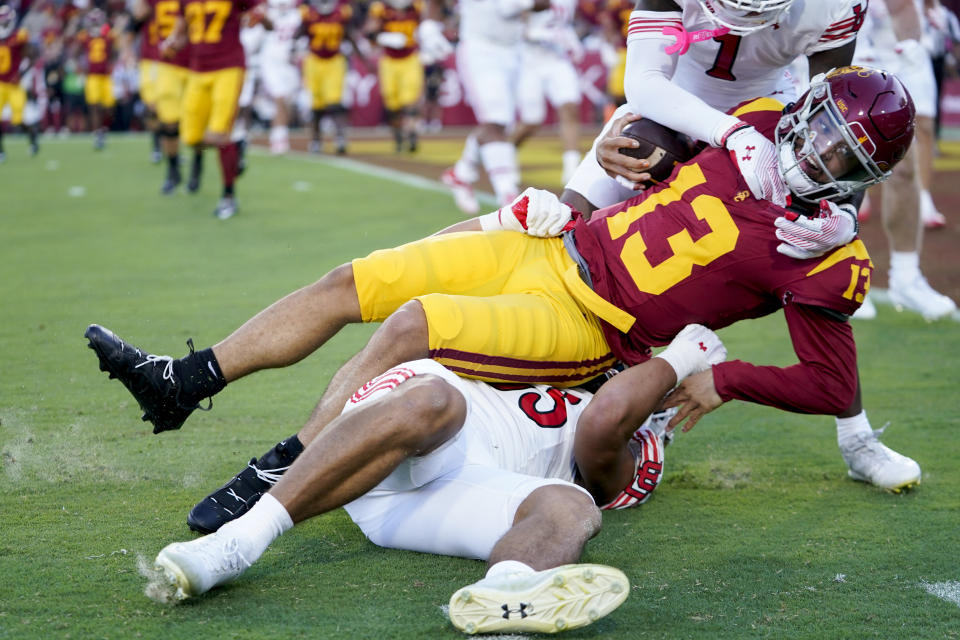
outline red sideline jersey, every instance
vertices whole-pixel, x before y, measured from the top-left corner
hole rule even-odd
[[[19,71],[23,58],[24,49],[28,41],[28,32],[21,28],[5,38],[0,39],[0,82],[11,84],[18,84],[20,79]]]
[[[606,338],[617,357],[632,365],[650,358],[650,347],[666,345],[686,324],[699,323],[716,330],[741,320],[766,316],[784,307],[791,338],[800,363],[789,368],[759,367],[738,360],[714,366],[715,385],[723,400],[741,399],[799,412],[835,414],[848,408],[856,388],[856,351],[851,329],[844,318],[858,308],[869,287],[873,264],[859,239],[819,258],[799,261],[777,253],[774,220],[786,211],[768,202],[754,199],[726,149],[708,149],[687,163],[677,166],[668,182],[624,202],[595,212],[589,222],[579,219],[574,229],[576,246],[588,266],[595,292],[630,316],[603,322]],[[770,138],[783,106],[770,99],[759,99],[738,109],[736,113]]]
[[[320,58],[331,58],[339,54],[345,31],[345,26],[353,16],[353,11],[349,3],[341,1],[330,13],[321,13],[308,4],[301,5],[301,14],[304,27],[309,38],[309,51]]]
[[[199,72],[216,71],[229,68],[245,68],[245,55],[240,39],[241,16],[246,11],[260,4],[262,0],[183,0],[181,10],[187,24],[190,56],[190,69]]]

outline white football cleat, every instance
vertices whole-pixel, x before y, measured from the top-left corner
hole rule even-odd
[[[214,533],[188,542],[172,543],[161,550],[154,563],[155,568],[163,571],[167,579],[176,589],[175,598],[181,600],[202,594],[217,586],[237,578],[252,565],[242,555],[237,538]]]
[[[919,464],[915,461],[894,451],[880,442],[879,438],[885,427],[866,434],[859,434],[850,442],[840,447],[842,455],[849,468],[848,473],[850,477],[856,480],[869,483],[895,493],[919,484],[922,476]]]
[[[552,633],[585,626],[607,615],[619,606],[628,596],[630,587],[627,577],[619,570],[608,566],[592,564],[571,564],[532,573],[517,573],[485,578],[454,593],[450,600],[449,617],[455,627],[468,634],[510,632],[533,633]]]
[[[449,168],[442,173],[441,182],[451,190],[456,205],[465,215],[472,216],[476,215],[479,210],[479,203],[475,195],[471,184],[460,179],[456,175],[453,169]]]
[[[920,313],[928,322],[948,315],[954,312],[957,307],[953,300],[933,289],[922,275],[918,274],[912,281],[906,282],[891,278],[888,293],[891,301],[899,311],[906,309]]]

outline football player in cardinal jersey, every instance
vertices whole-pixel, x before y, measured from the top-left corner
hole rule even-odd
[[[619,509],[645,503],[662,479],[664,445],[653,421],[640,418],[591,452],[608,460],[603,477],[583,478],[577,467],[578,426],[594,396],[585,390],[521,384],[494,386],[461,378],[430,359],[403,363],[366,383],[351,396],[340,416],[304,450],[295,435],[278,445],[299,450],[298,460],[242,506],[235,491],[231,500],[237,518],[209,525],[216,533],[189,542],[169,544],[156,556],[155,567],[164,573],[178,599],[196,596],[242,575],[278,536],[299,522],[342,506],[373,543],[384,547],[489,560],[486,578],[457,592],[451,598],[449,616],[454,626],[468,633],[558,631],[584,626],[613,610],[626,598],[627,579],[611,567],[576,564],[587,541],[600,531],[600,508]],[[716,335],[702,326],[687,327],[660,356],[638,367],[630,384],[599,390],[600,403],[617,394],[643,398],[647,415],[666,391],[691,370],[703,370],[723,360],[726,352]],[[537,616],[503,614],[516,607],[537,611]],[[548,587],[567,580],[577,593]],[[578,605],[575,611],[561,605],[574,596]]]
[[[416,35],[422,12],[420,0],[375,0],[369,8],[363,31],[375,43],[381,47],[382,55],[379,61],[378,72],[379,86],[388,121],[393,131],[397,153],[403,150],[416,151],[418,144],[419,107],[424,87],[424,69],[418,54]]]
[[[311,96],[311,152],[318,153],[322,150],[321,123],[324,117],[330,117],[334,124],[336,149],[337,154],[345,154],[347,149],[346,130],[348,113],[343,101],[348,61],[341,49],[344,40],[349,38],[347,27],[353,15],[351,5],[345,0],[315,0],[308,4],[301,5],[302,21],[302,31],[307,36],[309,51],[303,62],[303,75],[304,83]]]
[[[240,39],[241,16],[246,12],[258,19],[262,17],[261,0],[218,0],[212,3],[201,0],[181,0],[178,17],[172,33],[161,46],[161,54],[167,56],[189,44],[189,61],[190,71],[183,97],[180,138],[186,144],[195,148],[202,144],[218,147],[223,185],[222,196],[213,214],[220,219],[228,219],[237,213],[234,185],[240,162],[240,150],[238,144],[230,139],[244,78],[245,54]]]
[[[629,138],[617,136],[633,112],[714,146],[737,152],[738,165],[754,196],[784,205],[787,192],[778,174],[772,143],[754,129],[743,125],[737,116],[726,112],[749,96],[773,97],[785,103],[796,99],[794,82],[786,70],[799,55],[808,57],[811,76],[851,62],[857,34],[868,6],[865,0],[638,0],[628,26],[625,90],[627,104],[619,108],[606,125],[567,188],[563,200],[584,212],[632,197],[639,182],[647,179],[645,162],[619,153],[617,149],[636,145]]]
[[[24,29],[16,29],[17,13],[11,6],[0,6],[0,115],[9,103],[11,112],[10,124],[14,127],[23,127],[23,116],[27,101],[27,93],[21,86],[20,68],[29,47],[28,40],[28,32]],[[27,126],[31,155],[38,152],[36,126]],[[4,162],[5,154],[3,147],[2,130],[0,130],[0,162]]]
[[[105,148],[106,128],[103,123],[107,110],[113,109],[115,102],[112,86],[113,47],[115,35],[109,24],[105,13],[100,8],[92,8],[83,18],[83,28],[76,34],[76,41],[84,48],[86,75],[84,93],[90,116],[90,127],[94,134],[94,148],[98,150]]]
[[[873,265],[849,218],[835,202],[884,179],[908,149],[913,136],[913,103],[897,78],[870,68],[841,68],[822,78],[790,109],[767,97],[742,105],[735,113],[768,137],[777,132],[783,178],[796,198],[812,202],[816,217],[808,218],[754,197],[727,150],[710,148],[678,167],[666,182],[625,202],[597,211],[589,221],[577,216],[569,233],[572,211],[547,192],[532,190],[508,207],[452,227],[443,233],[346,263],[263,311],[217,345],[178,360],[150,355],[127,344],[101,326],[91,325],[85,333],[103,368],[122,381],[140,403],[156,431],[179,428],[201,400],[222,390],[229,382],[261,369],[288,366],[312,353],[349,322],[384,322],[364,349],[335,375],[300,439],[308,443],[338,413],[352,390],[384,369],[402,361],[429,356],[461,375],[490,381],[537,382],[569,387],[593,378],[619,360],[631,365],[648,360],[651,346],[664,345],[688,323],[721,328],[739,320],[765,316],[783,308],[799,362],[791,367],[760,367],[741,362],[715,365],[709,379],[723,400],[742,399],[797,412],[834,415],[861,412],[855,346],[847,316],[858,308],[869,286]],[[919,465],[882,445],[868,425],[852,424],[840,434],[841,449],[853,476],[894,491],[920,481]],[[808,235],[829,235],[837,250],[803,260],[793,257]]]

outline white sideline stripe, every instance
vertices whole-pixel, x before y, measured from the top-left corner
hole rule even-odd
[[[931,583],[920,582],[921,584],[928,593],[942,600],[955,604],[960,608],[960,581],[945,581],[947,582]]]
[[[312,154],[308,152],[291,150],[287,155],[301,159],[392,181],[410,187],[430,191],[449,194],[449,189],[438,180],[432,180],[418,175],[384,167],[349,158],[333,157]],[[476,191],[477,199],[493,207],[496,207],[496,199],[493,194]],[[263,156],[269,156],[268,151],[257,148],[248,148],[248,153]]]

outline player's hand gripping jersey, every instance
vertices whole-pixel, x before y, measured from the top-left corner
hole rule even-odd
[[[856,381],[856,352],[851,330],[843,317],[856,311],[869,287],[873,266],[863,244],[858,240],[813,260],[797,260],[777,253],[774,220],[786,211],[768,202],[754,199],[725,149],[709,149],[676,169],[668,183],[627,201],[595,212],[589,222],[579,219],[574,229],[576,245],[588,268],[593,290],[612,306],[594,305],[614,354],[631,365],[649,358],[649,347],[667,344],[683,325],[697,323],[716,330],[740,320],[767,315],[783,307],[800,364],[787,368],[759,367],[736,361],[714,366],[716,386],[723,400],[737,398],[804,412],[835,413]],[[735,112],[771,139],[783,106],[771,99],[758,99]],[[819,393],[810,393],[813,383]]]

